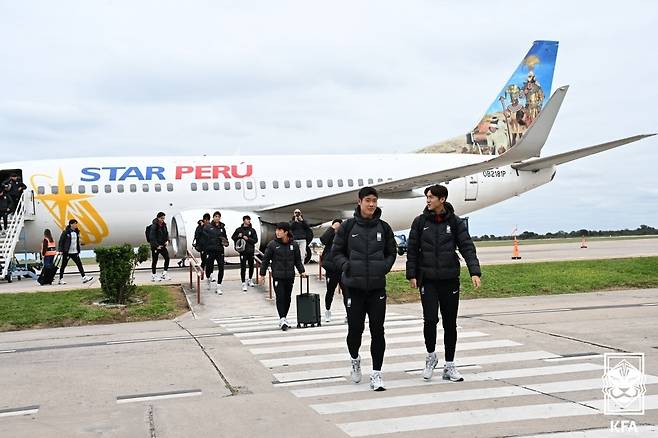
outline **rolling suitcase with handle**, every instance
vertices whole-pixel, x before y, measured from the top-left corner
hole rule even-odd
[[[299,328],[303,326],[306,327],[309,325],[313,326],[321,326],[320,301],[320,294],[311,294],[309,290],[309,278],[307,275],[306,280],[306,293],[303,292],[303,278],[300,278],[300,294],[296,296],[297,318],[297,327]]]

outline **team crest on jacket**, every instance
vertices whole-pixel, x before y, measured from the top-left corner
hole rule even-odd
[[[446,228],[446,233],[451,233],[451,228],[448,224]]]

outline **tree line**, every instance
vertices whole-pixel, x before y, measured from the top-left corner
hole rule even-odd
[[[647,225],[641,225],[637,228],[632,230],[628,229],[618,230],[592,230],[582,229],[575,231],[566,232],[561,230],[556,232],[548,232],[544,234],[540,234],[530,231],[524,231],[516,236],[518,240],[533,239],[554,239],[574,237],[579,238],[583,236],[589,237],[602,236],[608,237],[615,236],[631,236],[654,235],[658,235],[658,229]],[[474,236],[472,240],[479,241],[508,240],[512,240],[513,236],[509,235],[503,236],[497,236],[493,234],[486,234],[482,236]]]

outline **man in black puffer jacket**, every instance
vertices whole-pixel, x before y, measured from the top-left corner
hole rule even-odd
[[[323,234],[319,239],[324,246],[321,256],[322,266],[325,270],[326,289],[325,302],[325,322],[331,322],[331,307],[335,291],[340,282],[341,272],[337,268],[331,251],[336,233],[342,223],[342,219],[334,219],[331,226]],[[346,294],[343,294],[343,300],[345,304],[347,303]]]
[[[287,320],[287,316],[291,303],[291,299],[292,291],[295,279],[295,267],[304,278],[305,271],[300,252],[299,246],[294,240],[290,230],[289,224],[285,222],[281,222],[276,225],[275,233],[276,238],[269,242],[264,253],[260,270],[261,283],[264,283],[264,277],[271,263],[272,277],[274,284],[277,310],[279,317],[279,328],[285,332],[290,325]]]
[[[221,222],[221,214],[218,210],[213,213],[213,220],[203,228],[203,240],[205,244],[205,255],[206,253],[205,267],[206,279],[210,288],[215,261],[217,261],[218,266],[217,277],[217,286],[215,292],[219,295],[223,294],[221,286],[224,275],[224,248],[229,244],[225,227],[225,224]]]
[[[371,338],[371,352],[373,364],[370,387],[376,391],[384,390],[381,370],[385,348],[384,325],[386,306],[386,274],[391,270],[396,258],[396,244],[391,227],[381,219],[381,209],[377,208],[378,193],[373,187],[363,187],[358,194],[359,201],[353,218],[346,221],[340,227],[334,240],[332,251],[334,261],[342,273],[341,279],[348,295],[347,302],[348,328],[347,343],[352,362],[351,378],[355,384],[361,380],[360,358],[359,353],[366,314],[368,315]]]
[[[168,275],[168,270],[170,259],[167,248],[169,241],[169,236],[166,221],[166,216],[164,212],[158,212],[156,217],[152,222],[149,232],[149,241],[151,249],[152,261],[152,282],[164,280],[168,281],[172,279]],[[164,262],[164,269],[161,276],[157,276],[157,266],[159,255],[162,255]]]
[[[240,272],[242,284],[242,291],[247,292],[247,286],[254,287],[255,285],[252,279],[254,271],[254,262],[255,246],[258,241],[258,236],[251,223],[251,219],[249,215],[243,216],[243,224],[235,230],[232,236],[232,240],[236,243],[240,240],[244,240],[244,248],[240,254]],[[248,265],[249,271],[249,279],[246,283],[246,271]]]
[[[454,365],[454,359],[457,336],[456,318],[458,310],[460,282],[460,263],[456,252],[458,248],[466,263],[475,288],[480,287],[481,272],[474,244],[463,220],[456,216],[452,205],[447,202],[448,192],[446,186],[434,185],[425,189],[427,207],[422,214],[414,219],[409,235],[406,274],[412,288],[420,288],[424,320],[424,335],[427,352],[426,364],[423,374],[424,379],[430,380],[438,361],[435,349],[439,307],[443,320],[445,356],[443,379],[453,381],[463,381],[463,378]]]

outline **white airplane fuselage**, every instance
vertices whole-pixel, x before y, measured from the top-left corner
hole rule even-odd
[[[360,187],[429,173],[483,161],[490,157],[468,154],[384,154],[376,155],[236,156],[173,157],[97,157],[3,163],[1,169],[20,169],[28,192],[33,191],[34,201],[27,195],[26,246],[29,251],[39,251],[44,228],[51,229],[56,238],[72,217],[80,222],[84,249],[126,243],[136,246],[145,243],[144,229],[160,211],[166,212],[170,233],[188,236],[187,241],[178,242],[172,252],[182,253],[191,247],[191,233],[202,213],[219,210],[229,233],[241,224],[243,215],[250,214],[257,232],[267,238],[272,234],[265,232],[266,222],[274,222],[271,216],[262,221],[260,212],[269,208],[339,193]],[[449,200],[461,216],[520,194],[550,181],[555,172],[553,167],[534,172],[517,172],[508,165],[448,182]],[[382,196],[379,201],[385,219],[396,230],[407,229],[426,204],[421,188],[393,199]],[[351,216],[351,207],[340,211],[343,217]],[[276,220],[290,219],[292,208],[289,215],[279,215]],[[228,255],[234,254],[230,245]]]

